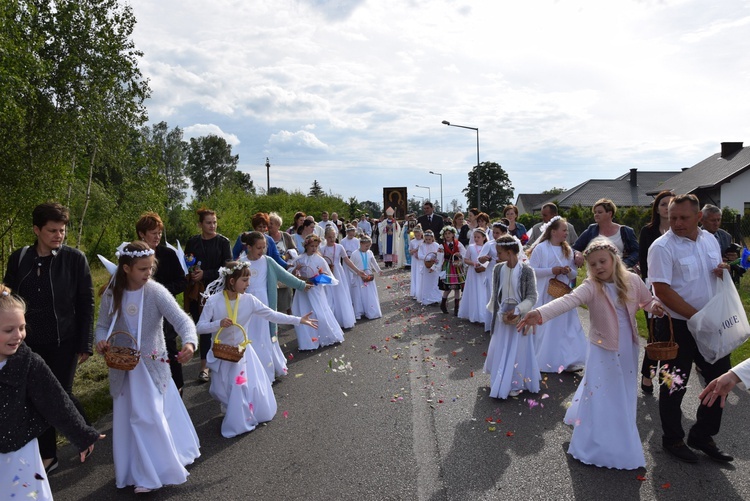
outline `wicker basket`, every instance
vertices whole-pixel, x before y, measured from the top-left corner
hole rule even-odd
[[[653,360],[660,361],[672,360],[676,358],[679,350],[679,346],[674,340],[674,334],[671,315],[665,311],[665,315],[668,317],[670,332],[670,337],[669,341],[663,342],[656,342],[654,336],[654,318],[656,317],[651,316],[650,321],[650,329],[648,342],[645,349],[648,357]]]
[[[136,339],[129,333],[125,331],[114,331],[107,339],[109,346],[107,350],[104,354],[105,361],[108,367],[114,369],[129,371],[135,368],[139,362],[141,354],[138,348]],[[113,344],[116,336],[121,336],[123,335],[130,339],[131,346],[118,346]]]
[[[550,279],[548,284],[547,293],[551,296],[555,298],[559,298],[571,292],[572,288],[567,284],[556,279],[557,275],[554,278]]]
[[[212,349],[215,358],[234,363],[238,362],[243,358],[245,350],[245,346],[251,342],[248,339],[247,334],[243,326],[239,324],[233,324],[233,327],[236,327],[240,329],[244,337],[244,342],[237,346],[233,346],[228,344],[223,344],[219,338],[220,333],[225,329],[220,327],[215,337]]]
[[[368,283],[373,281],[375,277],[374,276],[373,274],[366,274],[362,279],[364,283]]]
[[[489,266],[489,262],[484,262],[486,263],[478,263],[480,264],[474,266],[474,271],[477,273],[481,273],[485,272],[488,268]]]
[[[437,261],[437,254],[433,252],[429,253],[425,256],[425,258],[424,263],[426,267],[426,268],[430,269]]]

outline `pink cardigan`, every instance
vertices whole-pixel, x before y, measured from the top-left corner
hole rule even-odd
[[[590,342],[610,351],[617,351],[619,347],[619,339],[618,320],[615,306],[607,293],[601,289],[602,285],[588,277],[584,282],[569,294],[548,303],[536,309],[541,315],[544,322],[583,304],[587,304],[590,317],[590,325],[589,338]],[[635,274],[629,273],[629,300],[626,306],[632,329],[633,342],[638,343],[635,314],[638,309],[642,308],[650,312],[657,301],[651,294],[642,280]]]

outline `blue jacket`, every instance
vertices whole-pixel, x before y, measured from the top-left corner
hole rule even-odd
[[[623,255],[623,262],[627,268],[632,268],[639,262],[639,245],[633,229],[624,225],[620,225],[620,233],[624,248]],[[572,247],[581,253],[587,247],[591,240],[599,236],[599,225],[595,223],[589,226],[578,238]]]

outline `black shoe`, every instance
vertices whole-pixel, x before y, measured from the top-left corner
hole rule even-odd
[[[653,382],[651,386],[644,385],[642,381],[641,385],[641,389],[643,393],[649,395],[653,395],[654,391],[654,387]],[[644,377],[642,380],[643,382],[643,379],[646,379]]]
[[[448,314],[447,305],[447,298],[443,298],[440,306],[442,313],[447,314]]]
[[[663,444],[663,449],[669,454],[679,460],[688,463],[694,463],[698,462],[698,457],[691,449],[687,447],[683,441],[681,441],[671,444]]]
[[[45,473],[48,475],[54,471],[59,467],[59,462],[57,458],[54,458],[52,462],[47,466],[45,468]]]
[[[731,462],[734,458],[720,450],[712,439],[704,440],[699,440],[688,436],[688,446],[694,449],[700,450],[714,460],[724,462]]]

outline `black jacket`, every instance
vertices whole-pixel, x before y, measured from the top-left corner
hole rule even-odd
[[[54,311],[57,322],[56,338],[40,339],[31,330],[27,334],[32,345],[46,345],[59,346],[62,340],[77,339],[78,353],[92,353],[94,297],[92,282],[89,266],[85,255],[76,249],[63,245],[55,253],[50,266],[50,275],[54,304]],[[23,249],[16,250],[10,257],[4,279],[4,283],[23,298],[22,286],[24,281],[34,269],[38,257],[35,244],[27,248],[22,261],[18,263]]]
[[[98,440],[99,433],[93,428],[87,425],[68,396],[43,359],[22,342],[17,352],[8,358],[6,364],[0,371],[0,452],[5,454],[16,451],[43,433],[50,425],[60,430],[79,450],[83,451]]]
[[[174,296],[176,296],[184,291],[187,284],[187,279],[176,253],[171,249],[163,245],[158,245],[155,250],[155,256],[157,260],[157,270],[153,277],[155,281],[163,285]]]
[[[200,234],[192,237],[188,240],[185,249],[185,254],[193,254],[200,263],[203,271],[203,276],[202,281],[204,285],[208,285],[219,277],[219,268],[225,265],[226,262],[232,260],[232,254],[229,240],[224,236],[220,234],[210,240],[204,241]]]
[[[443,217],[433,212],[431,224],[427,215],[423,215],[418,218],[418,222],[422,227],[423,231],[432,230],[434,234],[435,241],[442,244],[442,239],[440,233],[443,227]]]

